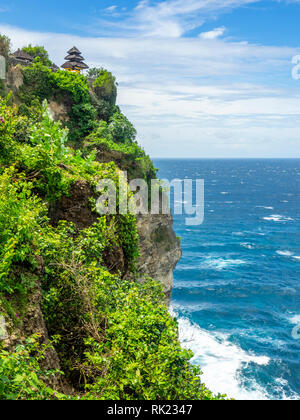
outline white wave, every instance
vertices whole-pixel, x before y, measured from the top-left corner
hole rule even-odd
[[[204,259],[204,260],[201,264],[202,269],[203,268],[210,268],[218,270],[226,269],[231,267],[240,265],[247,264],[247,262],[243,260],[239,259],[234,260],[234,259],[214,258],[208,257]]]
[[[300,256],[293,256],[293,259],[298,260],[300,260]]]
[[[248,249],[252,250],[250,249],[255,249],[255,245],[247,243],[241,243],[240,246],[244,247],[244,248]]]
[[[279,215],[272,215],[268,217],[264,217],[263,220],[270,221],[279,222],[284,222],[291,221],[295,220],[291,218],[291,217]]]
[[[290,251],[286,250],[286,251],[279,250],[275,252],[278,254],[278,255],[290,257],[294,255],[294,253]]]
[[[292,324],[296,325],[300,325],[300,313],[299,315],[295,315],[290,318],[289,317],[289,322]]]
[[[249,388],[245,388],[240,379],[241,369],[246,368],[249,363],[254,363],[258,365],[268,365],[270,360],[268,357],[254,355],[246,352],[235,344],[230,343],[226,334],[209,332],[191,323],[187,318],[179,318],[179,337],[183,347],[192,350],[194,354],[192,362],[200,366],[203,373],[202,380],[209,389],[216,394],[220,393],[225,394],[230,398],[234,398],[238,400],[264,400],[269,399],[268,395],[254,379]],[[171,315],[177,315],[171,308]]]
[[[230,193],[226,192],[221,192],[222,195],[228,195]]]
[[[242,232],[232,232],[232,235],[237,236],[244,236],[246,235]]]
[[[274,210],[274,207],[268,206],[256,206],[257,208],[261,208],[269,210]]]

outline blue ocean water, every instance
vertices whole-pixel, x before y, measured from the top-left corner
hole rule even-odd
[[[154,163],[159,170],[159,177],[171,180],[175,178],[205,179],[205,222],[200,226],[192,227],[185,224],[185,216],[174,215],[174,228],[181,241],[183,256],[176,269],[172,305],[173,311],[179,320],[180,338],[184,346],[193,350],[195,355],[193,362],[202,366],[203,380],[210,389],[237,399],[300,399],[300,339],[292,335],[292,331],[300,322],[300,160],[201,160],[155,159]]]

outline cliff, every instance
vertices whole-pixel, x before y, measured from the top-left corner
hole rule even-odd
[[[108,179],[117,182],[121,171],[127,171],[129,179],[142,178],[148,182],[154,177],[156,172],[150,159],[137,143],[135,129],[115,104],[116,84],[114,77],[104,69],[94,69],[92,78],[63,71],[55,72],[38,61],[28,67],[14,66],[9,68],[3,97],[0,101],[0,236],[1,249],[0,278],[0,315],[4,323],[0,340],[0,378],[5,378],[0,391],[1,399],[213,399],[212,395],[201,382],[199,370],[190,364],[191,353],[180,348],[176,321],[170,317],[165,301],[170,299],[173,281],[173,271],[181,255],[181,249],[172,227],[172,217],[168,215],[99,215],[95,205],[99,194],[96,187],[99,180]]]

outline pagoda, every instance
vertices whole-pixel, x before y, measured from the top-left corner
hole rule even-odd
[[[81,53],[75,46],[68,51],[68,54],[66,58],[65,56],[65,60],[67,60],[61,67],[68,71],[80,73],[81,71],[90,68],[84,63],[84,59],[81,55]]]

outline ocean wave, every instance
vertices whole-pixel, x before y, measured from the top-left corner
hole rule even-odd
[[[228,335],[221,333],[214,333],[207,331],[192,323],[186,318],[178,317],[179,331],[179,337],[183,347],[192,350],[194,354],[192,362],[200,366],[203,372],[202,379],[206,386],[215,393],[222,393],[227,394],[229,398],[234,398],[238,400],[265,400],[270,398],[260,385],[253,379],[250,384],[249,388],[245,388],[242,384],[241,377],[241,370],[247,367],[250,363],[254,363],[258,365],[268,365],[271,359],[266,356],[259,356],[248,353],[236,345],[229,342]],[[171,308],[171,315],[176,316],[177,314]]]
[[[247,264],[247,262],[243,260],[239,259],[232,259],[218,258],[206,257],[202,263],[201,261],[201,268],[209,268],[219,270],[227,269],[231,267]]]
[[[290,257],[294,255],[294,253],[290,251],[286,250],[282,251],[283,250],[279,250],[275,252],[277,253],[276,254],[283,256]]]
[[[274,210],[274,207],[268,206],[256,206],[256,208],[262,208],[268,210]]]
[[[292,317],[288,318],[289,322],[294,325],[300,325],[300,314],[296,314],[298,315],[293,315]]]
[[[275,252],[277,253],[275,254],[277,254],[284,257],[290,257],[295,260],[298,261],[300,261],[300,256],[297,256],[293,254],[295,253],[288,250],[279,250]]]
[[[270,221],[279,222],[283,222],[294,221],[294,219],[290,217],[286,216],[278,215],[272,215],[268,217],[264,217],[263,220]]]
[[[241,243],[240,246],[247,249],[251,249],[249,250],[255,249],[255,245],[247,243]]]

